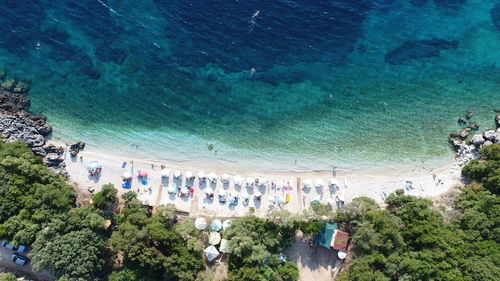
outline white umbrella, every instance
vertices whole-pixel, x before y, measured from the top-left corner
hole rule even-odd
[[[131,173],[126,171],[126,172],[123,173],[123,178],[126,178],[127,179],[132,177]]]
[[[174,177],[177,178],[181,177],[182,175],[182,171],[178,170],[175,170],[174,173]]]
[[[333,205],[335,204],[335,200],[332,198],[327,198],[326,200],[328,204]]]
[[[194,177],[194,173],[190,171],[187,171],[185,177],[188,179],[190,179]]]
[[[269,197],[269,201],[273,203],[277,202],[276,201],[276,197],[274,195],[270,195]]]
[[[313,185],[313,181],[311,179],[308,179],[304,180],[304,186],[309,187],[311,187]]]
[[[335,178],[330,178],[329,181],[329,185],[335,186],[339,186],[339,181]]]
[[[345,198],[343,193],[341,191],[337,196],[337,198],[341,201],[345,201]]]
[[[259,178],[259,185],[263,186],[268,184],[269,181],[265,178],[261,178],[260,180]]]
[[[224,183],[229,183],[230,179],[230,175],[226,174],[223,174],[221,178],[221,181]]]
[[[212,172],[212,173],[209,174],[208,177],[211,182],[215,182],[217,179],[217,174],[216,174]]]
[[[224,221],[222,226],[224,230],[228,229],[231,225],[231,220],[226,220]]]
[[[249,195],[247,194],[245,194],[241,197],[245,200],[249,199]]]
[[[180,193],[187,194],[189,192],[188,188],[185,186],[183,186],[180,191],[182,192]]]
[[[257,190],[254,194],[255,197],[261,197],[262,195],[262,193],[258,191]]]
[[[212,230],[216,231],[220,231],[222,228],[222,223],[219,219],[215,219],[211,222],[210,226]]]
[[[211,195],[214,193],[213,189],[210,187],[208,187],[205,189],[205,193]]]
[[[209,236],[209,244],[212,245],[216,245],[220,243],[221,239],[221,235],[217,232],[211,232]]]
[[[198,174],[198,178],[204,180],[205,178],[205,173],[202,171],[201,170]]]
[[[211,261],[218,257],[220,253],[219,253],[215,247],[216,246],[210,245],[204,251],[205,254],[208,260]]]
[[[195,228],[199,230],[204,230],[207,226],[207,222],[205,218],[201,217],[200,217],[195,220]]]
[[[234,183],[235,185],[239,185],[241,186],[243,181],[242,177],[238,175],[237,175],[233,177]]]
[[[347,256],[346,252],[340,251],[338,251],[338,254],[337,254],[339,258],[343,260]]]
[[[95,169],[99,168],[99,163],[96,161],[92,161],[89,166],[90,169]]]
[[[168,187],[168,192],[171,193],[175,193],[179,190],[178,189],[175,185],[174,183],[170,183]]]
[[[323,179],[316,179],[315,182],[316,187],[323,187],[324,183]]]
[[[223,189],[218,191],[218,196],[223,197],[225,197],[227,194],[225,190]]]
[[[167,169],[163,169],[161,172],[161,176],[164,177],[169,177],[170,171]]]
[[[230,249],[229,248],[229,241],[225,239],[221,239],[219,250],[220,252],[225,253],[229,253]]]
[[[253,185],[253,184],[255,180],[255,178],[248,177],[246,180],[246,184],[249,186]]]

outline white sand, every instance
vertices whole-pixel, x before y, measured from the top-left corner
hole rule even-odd
[[[332,177],[332,172],[319,172],[301,173],[297,172],[256,174],[251,171],[243,171],[239,169],[220,165],[208,163],[202,168],[206,175],[214,171],[220,178],[224,172],[232,176],[237,174],[241,175],[246,183],[246,177],[258,177],[280,182],[283,178],[287,178],[293,186],[293,190],[278,190],[270,188],[259,188],[235,187],[232,180],[229,185],[223,186],[220,180],[212,186],[215,191],[214,200],[207,199],[203,191],[205,187],[199,185],[199,180],[195,179],[193,186],[195,190],[193,197],[181,197],[167,194],[167,180],[162,180],[160,165],[164,165],[171,171],[168,181],[172,181],[172,174],[175,169],[180,169],[184,176],[188,170],[198,174],[200,167],[192,167],[188,162],[155,162],[153,169],[150,162],[130,158],[126,159],[96,152],[92,147],[87,147],[78,156],[76,160],[71,160],[68,153],[65,154],[65,160],[71,181],[84,191],[93,186],[97,192],[103,184],[113,183],[118,190],[120,194],[129,190],[122,188],[122,174],[126,171],[131,172],[134,177],[131,189],[139,193],[139,198],[144,202],[151,205],[173,203],[180,210],[189,212],[191,216],[205,215],[223,217],[235,217],[242,216],[248,213],[250,207],[254,207],[256,216],[265,216],[269,209],[276,208],[283,208],[295,213],[300,213],[309,206],[312,199],[319,197],[322,203],[334,202],[336,195],[343,194],[346,203],[350,202],[355,196],[368,196],[382,203],[384,190],[387,195],[397,189],[404,188],[406,180],[412,181],[415,188],[406,193],[424,197],[433,197],[445,192],[460,182],[460,173],[455,162],[442,167],[433,169],[427,168],[421,163],[414,166],[399,166],[395,168],[377,168],[355,171],[340,171],[335,175],[340,184],[340,188],[331,193],[328,187],[328,179]],[[236,207],[218,203],[217,195],[218,190],[226,189],[228,193],[235,192],[239,194],[240,200]],[[323,179],[325,186],[321,189],[313,187],[308,190],[297,188],[298,177],[303,183],[305,179]],[[99,181],[88,177],[87,167],[91,161],[98,161],[103,167]],[[255,200],[251,196],[248,205],[244,205],[241,196],[246,193],[252,194],[257,190],[263,193],[261,201]],[[286,194],[290,195],[290,202],[281,206],[269,202],[269,196],[275,196],[285,198]],[[138,170],[144,170],[148,172],[148,184],[146,187],[137,181]],[[442,185],[436,185],[432,174],[443,181]],[[126,168],[121,168],[123,162],[127,162]],[[147,190],[140,193],[139,188]],[[182,184],[187,184],[184,178]],[[83,155],[83,161],[79,160]]]

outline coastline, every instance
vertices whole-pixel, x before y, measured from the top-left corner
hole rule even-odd
[[[369,169],[355,170],[340,169],[336,171],[336,178],[339,183],[339,188],[331,192],[328,186],[328,181],[333,175],[333,171],[292,172],[262,171],[254,171],[233,165],[222,165],[218,162],[206,162],[202,164],[190,162],[155,161],[144,159],[123,157],[105,153],[91,146],[87,146],[72,160],[67,151],[62,155],[69,175],[69,181],[75,184],[83,192],[88,192],[89,188],[97,192],[103,184],[112,183],[121,194],[129,190],[121,187],[123,171],[130,172],[134,177],[131,190],[139,192],[139,199],[148,205],[155,206],[173,203],[180,210],[194,216],[236,217],[246,215],[249,211],[249,207],[254,207],[256,216],[265,216],[270,209],[286,209],[293,213],[299,214],[308,209],[312,199],[319,199],[322,204],[330,204],[336,208],[336,198],[344,198],[344,203],[349,203],[354,197],[367,196],[382,204],[384,197],[397,189],[405,189],[405,181],[412,181],[414,189],[405,192],[409,194],[429,198],[440,195],[459,183],[461,178],[457,162],[453,161],[438,167],[429,167],[422,163],[411,165],[400,165],[389,168],[385,167],[374,167]],[[207,199],[204,191],[208,186],[200,185],[197,178],[193,182],[194,193],[193,198],[173,196],[168,193],[167,186],[172,180],[173,170],[181,170],[184,176],[189,170],[196,175],[202,170],[206,175],[213,172],[217,174],[219,178],[216,184],[211,186],[215,192],[214,200]],[[274,189],[270,187],[255,187],[235,186],[232,177],[239,174],[245,181],[248,177],[265,179],[278,183],[286,178],[293,190]],[[223,188],[228,194],[237,192],[240,202],[235,206],[218,203],[217,194]],[[98,161],[103,168],[99,180],[90,179],[86,168],[91,161]],[[323,188],[312,187],[306,191],[297,186],[306,179],[316,180],[321,179],[324,183]],[[139,170],[148,172],[148,185],[141,185],[136,177]],[[291,202],[281,205],[270,202],[269,197],[285,198],[288,193]],[[162,179],[160,165],[164,165],[170,172],[169,179]],[[229,174],[231,178],[230,184],[223,184],[219,179],[224,174]],[[258,190],[263,195],[260,201],[253,199],[252,194]],[[250,197],[248,205],[242,204],[241,197],[247,193]],[[64,143],[49,140],[49,143],[64,147]],[[186,185],[186,179],[182,178],[182,186]],[[127,162],[126,168],[122,168],[122,162]],[[435,184],[440,178],[444,184]],[[79,160],[82,155],[83,161]]]

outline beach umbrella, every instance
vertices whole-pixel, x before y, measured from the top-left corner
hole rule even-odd
[[[170,171],[168,169],[165,169],[161,170],[161,176],[164,177],[169,177],[169,175]]]
[[[219,231],[222,229],[222,222],[218,219],[214,219],[211,223],[210,225],[211,229],[218,232]]]
[[[257,190],[254,194],[255,197],[261,197],[262,195],[262,193],[258,191]]]
[[[96,169],[100,167],[99,163],[96,161],[92,161],[89,166],[88,168],[91,169]]]
[[[211,261],[218,257],[220,253],[219,253],[215,247],[216,246],[210,245],[204,251],[205,254],[209,262],[210,261]]]
[[[214,193],[213,189],[210,187],[208,187],[205,189],[205,193],[211,195]]]
[[[320,197],[314,197],[311,201],[311,203],[316,202],[316,203],[320,203],[321,201]]]
[[[278,204],[284,204],[285,202],[284,198],[280,196],[278,198]]]
[[[212,172],[212,173],[209,174],[208,177],[211,182],[215,182],[217,179],[217,174],[216,174]]]
[[[149,174],[145,171],[139,171],[139,177],[147,177],[148,175]]]
[[[343,193],[341,191],[337,196],[338,200],[343,201],[345,201],[345,197]]]
[[[343,260],[344,259],[345,259],[347,255],[346,252],[342,251],[338,251],[338,254],[337,254],[339,258]]]
[[[254,184],[255,180],[255,178],[249,177],[246,179],[246,182],[247,186],[252,186]]]
[[[209,236],[209,244],[212,245],[216,245],[220,243],[221,239],[221,235],[217,232],[211,232]]]
[[[191,187],[190,186],[189,191],[190,194],[194,194],[194,189],[195,188]]]
[[[124,172],[122,176],[124,177],[122,178],[128,179],[132,177],[131,173],[126,171],[127,172]]]
[[[205,218],[201,217],[200,217],[195,220],[195,228],[199,230],[204,230],[207,226],[207,222]]]
[[[226,197],[227,193],[224,189],[218,191],[218,196],[222,197]]]
[[[333,198],[327,198],[326,200],[328,204],[333,205],[334,205],[335,202]]]
[[[276,196],[272,195],[269,196],[269,201],[273,203],[277,202],[276,201]]]
[[[175,193],[179,190],[178,189],[175,185],[174,183],[170,183],[168,186],[168,192],[171,193]]]
[[[221,178],[221,181],[224,183],[229,183],[230,179],[230,175],[226,174],[223,174]]]
[[[311,179],[308,179],[304,180],[304,186],[309,187],[311,187],[313,185],[313,181]]]
[[[250,198],[248,194],[245,194],[241,197],[245,200],[248,200]]]
[[[182,171],[178,170],[175,170],[173,175],[174,175],[175,178],[178,178],[182,176]]]
[[[200,180],[204,180],[205,178],[205,172],[200,172],[198,173],[198,177]]]
[[[224,230],[229,229],[227,228],[231,227],[232,222],[230,221],[232,220],[226,220],[224,221],[222,226]]]
[[[335,178],[330,178],[329,181],[329,185],[333,186],[337,186],[338,187],[339,185],[339,181]]]
[[[260,178],[262,179],[259,179],[259,185],[264,186],[268,184],[269,183],[268,179],[264,178]]]
[[[323,187],[324,183],[323,179],[316,179],[315,182],[316,187]]]
[[[180,192],[184,194],[187,194],[189,191],[187,187],[185,186],[181,187],[181,188]]]
[[[230,249],[229,246],[229,241],[225,239],[221,239],[219,250],[222,253],[229,253]]]
[[[230,197],[229,202],[231,204],[236,204],[237,202],[237,198],[235,197]]]
[[[194,177],[194,173],[190,171],[187,171],[185,177],[188,179],[190,179]]]
[[[243,181],[242,177],[238,175],[237,175],[233,177],[234,183],[235,185],[239,185],[241,186]]]

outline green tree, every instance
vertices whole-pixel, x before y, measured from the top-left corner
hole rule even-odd
[[[73,231],[67,234],[55,237],[50,243],[44,239],[38,239],[34,245],[33,254],[33,262],[36,270],[40,270],[46,268],[54,272],[56,276],[70,280],[98,280],[103,268],[104,263],[103,259],[105,243],[99,236],[88,229]]]
[[[102,190],[97,193],[96,193],[92,199],[94,205],[99,208],[103,208],[109,203],[114,203],[116,200],[117,191],[113,184],[109,183],[102,186]]]
[[[0,273],[0,281],[17,281],[17,278],[15,274],[11,273]]]

